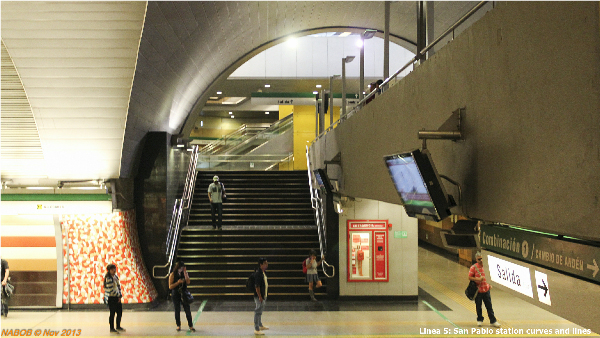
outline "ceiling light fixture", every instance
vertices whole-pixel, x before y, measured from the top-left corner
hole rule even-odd
[[[217,91],[216,93],[217,95],[221,95],[223,93],[221,91]]]
[[[203,121],[201,121],[201,127],[203,127]]]
[[[268,115],[270,113],[268,111],[264,111],[266,112],[264,113]]]
[[[231,111],[230,110],[229,115],[232,115],[234,113]]]
[[[321,88],[322,87],[319,83],[318,85],[317,83],[316,88]]]
[[[318,94],[318,91],[313,91],[313,94],[316,94],[314,95]]]
[[[217,100],[220,98],[218,97],[209,97],[210,100]]]
[[[270,88],[271,87],[270,84],[265,84],[265,88]]]
[[[234,117],[234,115],[231,115],[232,120]]]

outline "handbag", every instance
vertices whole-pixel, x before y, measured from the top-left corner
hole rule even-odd
[[[192,295],[189,290],[186,289],[181,291],[181,295],[182,301],[184,304],[188,304],[188,305],[194,302],[194,299]]]
[[[465,294],[468,299],[472,301],[475,299],[478,293],[478,290],[479,288],[476,282],[471,280],[465,291]],[[480,272],[478,267],[477,267],[480,277],[481,275],[481,270]]]
[[[8,282],[7,283],[4,287],[4,292],[7,298],[10,298],[13,294],[14,290],[14,286]]]

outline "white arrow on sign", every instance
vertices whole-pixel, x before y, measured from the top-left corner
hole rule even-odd
[[[599,270],[600,270],[597,263],[596,262],[595,258],[593,261],[594,265],[588,264],[587,263],[587,268],[593,271],[593,276],[591,277],[595,277]]]

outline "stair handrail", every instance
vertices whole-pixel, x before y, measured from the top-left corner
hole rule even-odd
[[[313,187],[312,180],[312,175],[310,162],[309,155],[309,149],[306,145],[307,172],[308,171],[309,188],[311,195],[311,206],[315,212],[315,218],[317,225],[320,249],[321,255],[326,256],[326,230],[325,228],[322,201],[317,192]]]
[[[173,264],[173,260],[179,243],[179,239],[181,232],[181,222],[185,215],[189,214],[189,211],[193,197],[193,193],[195,188],[195,184],[197,173],[196,169],[199,149],[198,145],[194,145],[192,148],[192,152],[184,186],[184,190],[181,199],[176,199],[174,204],[172,216],[167,236],[166,247],[166,253],[167,263],[164,265],[159,265],[153,266],[153,278],[168,278]],[[156,268],[168,268],[167,276],[156,276]]]
[[[323,273],[324,273],[326,277],[331,278],[335,276],[335,266],[328,264],[324,258],[322,261],[323,265],[324,265],[328,266],[326,267],[330,267],[334,270],[333,271],[332,275],[328,275],[326,271],[326,268],[323,266]]]

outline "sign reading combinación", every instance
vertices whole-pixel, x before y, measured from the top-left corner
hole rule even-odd
[[[549,235],[507,227],[488,225],[481,225],[481,246],[488,250],[511,257],[575,275],[599,284],[600,278],[598,262],[600,262],[600,248],[593,246],[568,241]]]

